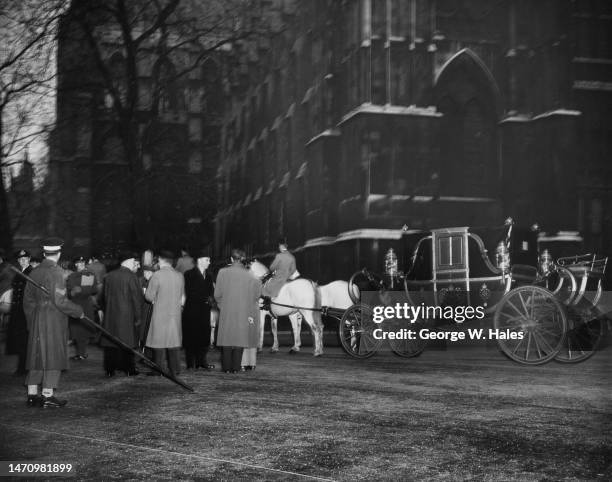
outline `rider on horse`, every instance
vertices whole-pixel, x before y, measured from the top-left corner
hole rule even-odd
[[[280,290],[285,283],[289,280],[296,277],[297,270],[295,257],[288,251],[288,244],[286,238],[280,238],[278,245],[279,253],[276,254],[275,258],[270,266],[270,271],[274,273],[269,280],[263,285],[262,296],[264,300],[264,305],[269,306],[270,300],[278,295]]]

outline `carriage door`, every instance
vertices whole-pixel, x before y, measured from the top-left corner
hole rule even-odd
[[[433,252],[433,274],[434,296],[437,305],[469,305],[469,270],[468,247],[468,228],[463,226],[458,228],[451,228],[432,230]]]

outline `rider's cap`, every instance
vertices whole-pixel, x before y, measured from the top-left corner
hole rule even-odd
[[[86,263],[86,259],[82,256],[78,256],[73,259],[73,263]]]
[[[51,237],[45,239],[42,244],[42,248],[45,254],[56,254],[60,252],[64,243],[63,239],[56,237]]]

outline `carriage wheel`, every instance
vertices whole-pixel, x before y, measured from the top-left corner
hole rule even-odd
[[[397,320],[387,323],[394,328],[388,331],[398,331],[402,328],[408,328],[416,334],[416,338],[414,340],[406,339],[389,339],[389,345],[392,351],[397,355],[401,357],[410,358],[419,356],[425,349],[427,345],[427,339],[421,339],[418,335],[420,329],[424,327],[425,323],[418,319],[415,323],[410,323],[406,326],[406,322]]]
[[[563,345],[567,329],[567,321],[565,311],[560,303],[550,291],[537,286],[523,286],[515,289],[506,294],[498,304],[494,317],[494,327],[497,331],[497,341],[502,351],[510,358],[520,363],[532,365],[543,364],[554,358],[559,352]]]
[[[343,315],[339,323],[339,336],[341,345],[348,354],[356,358],[368,358],[375,354],[381,344],[381,340],[374,339],[373,332],[379,325],[373,322],[372,317],[372,310],[369,306],[362,304],[355,304],[348,308]]]
[[[555,361],[563,363],[576,363],[581,362],[591,357],[596,351],[604,335],[605,322],[600,319],[582,315],[576,309],[568,308],[568,329],[566,337],[561,349],[555,358]]]
[[[384,280],[379,276],[370,272],[365,268],[354,273],[349,280],[349,296],[354,304],[359,304],[361,300],[361,296],[360,293],[364,291],[381,291],[385,289]]]

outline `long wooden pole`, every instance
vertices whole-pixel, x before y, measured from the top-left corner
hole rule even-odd
[[[120,339],[89,318],[85,316],[80,319],[84,321],[92,327],[100,332],[117,345],[129,351],[145,362],[145,364],[166,378],[179,385],[190,392],[194,392],[193,388],[171,374],[165,371],[155,363],[140,352],[131,347]],[[13,271],[24,278],[35,287],[43,292],[51,299],[51,296],[48,290],[43,286],[39,284],[30,277],[22,272],[14,266],[9,266]]]

